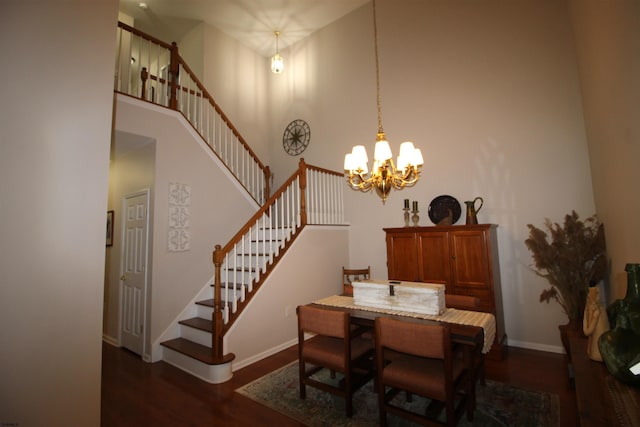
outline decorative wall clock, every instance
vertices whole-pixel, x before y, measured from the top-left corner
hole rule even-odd
[[[310,141],[310,127],[303,119],[296,119],[287,125],[283,135],[283,149],[289,154],[293,156],[301,154],[307,147]]]

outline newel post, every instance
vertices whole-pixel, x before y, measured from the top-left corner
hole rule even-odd
[[[301,158],[299,163],[300,183],[300,209],[301,225],[306,225],[307,223],[306,200],[306,196],[305,192],[307,184],[306,164],[303,157]]]
[[[213,261],[215,268],[214,295],[214,307],[212,317],[213,324],[212,339],[213,358],[223,358],[223,336],[222,332],[223,326],[223,319],[221,299],[221,267],[224,255],[220,245],[216,245],[213,254]]]
[[[141,69],[140,75],[142,83],[142,90],[141,97],[144,101],[146,98],[146,84],[148,77],[148,72],[146,66]]]
[[[178,86],[179,62],[178,47],[176,42],[173,42],[170,52],[170,64],[169,75],[170,95],[169,106],[171,109],[178,110],[178,98],[177,100]]]

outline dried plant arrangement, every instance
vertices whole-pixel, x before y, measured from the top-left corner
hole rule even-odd
[[[577,213],[573,211],[565,216],[563,226],[557,223],[553,223],[546,217],[545,224],[548,233],[530,224],[527,225],[529,229],[529,238],[525,240],[526,247],[532,252],[536,274],[546,279],[551,286],[543,291],[540,296],[540,302],[557,301],[567,315],[570,322],[578,322],[582,320],[589,286],[597,284],[605,277],[607,265],[604,232],[604,227],[594,215],[581,221]]]

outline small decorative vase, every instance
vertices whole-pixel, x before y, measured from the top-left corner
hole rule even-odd
[[[601,336],[598,343],[603,360],[610,373],[619,380],[630,385],[640,386],[640,376],[634,374],[629,370],[631,363],[640,353],[640,264],[627,264],[625,268],[627,275],[627,291],[624,299],[617,300],[606,309],[612,329]]]
[[[587,351],[588,357],[592,360],[602,362],[602,357],[599,348],[599,339],[602,334],[609,330],[609,323],[605,307],[601,301],[598,288],[594,286],[589,288],[587,300],[583,318],[583,332],[588,339],[587,344]]]

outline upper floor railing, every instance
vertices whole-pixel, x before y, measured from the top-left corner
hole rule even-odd
[[[263,164],[178,53],[177,44],[167,44],[119,21],[118,26],[114,89],[119,92],[132,96],[181,112],[212,150],[257,202],[261,205],[270,197],[271,171]]]

